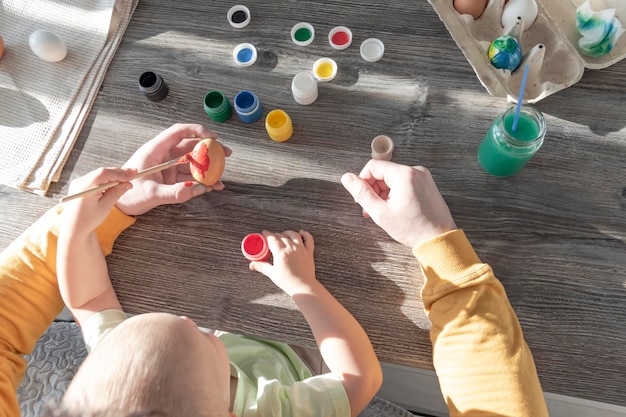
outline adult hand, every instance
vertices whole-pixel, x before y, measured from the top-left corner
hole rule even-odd
[[[194,181],[189,168],[189,164],[180,164],[166,170],[133,180],[134,187],[120,198],[116,206],[127,215],[140,215],[159,205],[181,203],[185,202],[208,191],[225,189],[221,181],[208,187]],[[206,127],[198,124],[176,124],[162,132],[139,148],[123,166],[142,170],[182,156],[192,151],[195,145],[203,139],[208,138],[217,139],[217,135]],[[226,157],[230,156],[232,152],[229,148],[224,147]]]
[[[352,173],[342,175],[341,182],[363,209],[365,217],[369,217],[399,243],[412,248],[441,234],[456,228],[453,218],[428,169],[421,166],[412,167],[382,160],[370,160],[358,176]]]

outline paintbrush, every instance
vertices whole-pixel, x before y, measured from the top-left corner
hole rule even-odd
[[[177,158],[138,172],[135,176],[131,177],[129,181],[155,173],[177,165],[189,162],[190,154],[187,154],[182,157]],[[121,183],[117,181],[114,181],[98,186],[64,197],[59,200],[62,203],[67,202],[82,197],[92,195],[102,192]]]

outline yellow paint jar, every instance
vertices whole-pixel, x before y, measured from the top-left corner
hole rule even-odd
[[[292,122],[288,114],[282,110],[276,109],[268,113],[265,123],[265,127],[270,138],[275,141],[279,142],[283,142],[289,139],[293,133],[293,129]]]

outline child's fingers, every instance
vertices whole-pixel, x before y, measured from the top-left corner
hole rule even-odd
[[[268,277],[270,277],[271,271],[273,267],[270,263],[267,262],[253,261],[249,263],[249,268],[254,271],[259,272]]]
[[[280,250],[284,248],[284,243],[282,243],[280,234],[274,233],[263,229],[262,233],[267,239],[268,246],[272,254],[276,254]]]
[[[306,249],[312,252],[314,249],[314,240],[312,234],[307,231],[302,230],[301,229],[299,233],[302,238],[302,240]]]
[[[283,232],[283,234],[285,238],[290,240],[295,243],[302,243],[302,237],[299,233],[292,230],[288,230]]]

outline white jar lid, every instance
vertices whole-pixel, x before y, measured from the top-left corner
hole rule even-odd
[[[291,84],[292,93],[295,101],[300,104],[305,105],[311,104],[317,100],[318,96],[318,89],[317,82],[313,76],[308,72],[299,72],[294,77]]]
[[[229,23],[235,28],[243,28],[247,26],[250,22],[251,16],[249,8],[243,5],[236,5],[231,7],[227,13],[227,18]]]
[[[361,57],[366,61],[371,62],[375,62],[381,59],[384,53],[385,48],[383,43],[380,39],[374,38],[370,38],[365,40],[361,43],[360,50]]]
[[[337,63],[333,59],[324,57],[316,60],[313,66],[313,76],[318,80],[323,82],[327,82],[332,80],[336,77],[337,71]]]
[[[292,40],[296,45],[301,46],[306,46],[312,43],[314,39],[315,35],[315,31],[313,26],[309,23],[305,22],[301,22],[294,25],[291,30],[291,36]]]
[[[255,46],[249,43],[243,43],[236,46],[233,51],[233,58],[238,65],[244,67],[250,66],[256,62],[258,55]]]
[[[337,50],[343,50],[347,48],[351,45],[352,41],[352,33],[350,29],[344,26],[337,26],[330,31],[328,37],[330,46]]]

